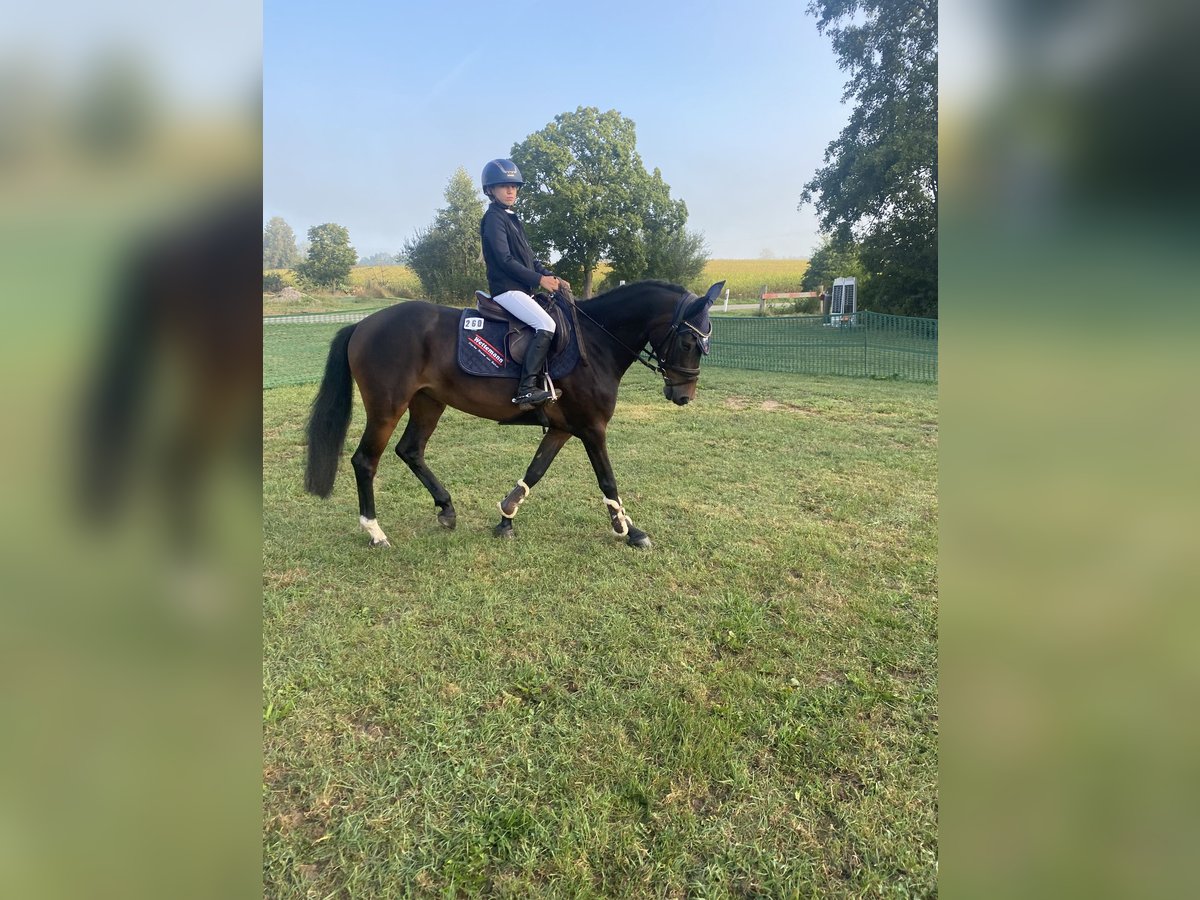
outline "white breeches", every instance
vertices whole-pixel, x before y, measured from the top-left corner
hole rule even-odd
[[[492,298],[506,310],[523,321],[532,326],[537,330],[552,332],[556,331],[554,321],[531,296],[523,292],[514,290],[497,295]]]

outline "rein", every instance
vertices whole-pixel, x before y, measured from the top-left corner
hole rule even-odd
[[[700,372],[698,367],[684,367],[671,364],[665,358],[677,337],[681,326],[686,326],[700,338],[705,354],[711,333],[705,334],[689,322],[683,319],[683,312],[688,304],[699,297],[689,291],[677,301],[672,323],[662,343],[662,352],[651,343],[649,354],[645,346],[635,351],[582,308],[575,308],[620,346],[627,350],[637,361],[652,371],[662,376],[667,386],[672,387],[687,384],[698,379]],[[671,382],[668,377],[669,370],[685,376],[682,381]],[[582,347],[582,334],[579,341]]]

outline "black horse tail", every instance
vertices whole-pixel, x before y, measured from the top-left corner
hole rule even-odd
[[[93,366],[83,408],[76,420],[81,424],[78,444],[86,449],[78,473],[81,480],[79,496],[84,513],[96,522],[106,521],[117,513],[126,494],[140,426],[147,411],[145,405],[151,377],[151,360],[155,342],[162,339],[154,286],[144,260],[131,261],[119,284],[112,317],[107,324],[98,360]]]
[[[326,364],[325,373],[313,405],[307,428],[307,464],[305,478],[306,491],[322,498],[328,498],[332,491],[342,450],[350,422],[352,409],[352,380],[346,348],[357,325],[353,324],[340,330],[333,339]]]

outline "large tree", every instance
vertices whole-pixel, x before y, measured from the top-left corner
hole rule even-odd
[[[535,252],[544,260],[559,255],[552,268],[578,285],[584,297],[591,296],[596,268],[605,259],[626,278],[679,277],[679,271],[655,271],[684,251],[702,252],[703,242],[681,245],[678,240],[687,218],[686,204],[670,197],[670,190],[658,169],[648,173],[636,148],[636,124],[613,109],[602,113],[595,107],[579,107],[575,112],[559,114],[549,125],[512,147],[511,155],[527,181],[518,201]]]
[[[345,282],[358,258],[356,251],[350,244],[348,229],[332,222],[308,228],[309,247],[306,260],[296,267],[297,273],[309,283],[322,286],[334,286]]]
[[[830,35],[840,67],[850,75],[843,99],[855,102],[848,124],[826,150],[823,165],[802,192],[800,205],[814,203],[822,226],[840,244],[857,243],[867,279],[862,294],[864,302],[877,311],[929,316],[937,316],[937,0],[813,0],[808,7],[821,33]]]
[[[485,208],[473,180],[461,166],[451,178],[444,193],[446,206],[438,210],[432,225],[418,231],[404,246],[399,257],[417,274],[429,299],[441,302],[460,303],[471,301],[474,290],[486,288],[487,280],[482,254],[480,223]]]
[[[839,277],[855,277],[860,284],[865,281],[858,248],[852,244],[840,244],[829,236],[825,236],[820,246],[813,252],[801,283],[801,290],[806,291],[815,291],[823,286],[828,293],[832,287],[835,279]]]
[[[271,218],[264,229],[263,242],[263,269],[292,268],[301,258],[296,243],[294,232],[282,217],[276,216]]]
[[[624,277],[630,281],[642,278],[658,278],[682,284],[691,281],[702,273],[709,254],[703,233],[686,231],[687,207],[683,200],[673,200],[670,196],[670,189],[663,180],[659,169],[655,168],[645,185],[642,194],[644,209],[639,237],[639,253],[627,263],[620,259],[612,259],[614,272],[619,271],[624,263]],[[640,272],[636,266],[637,262],[641,264]]]

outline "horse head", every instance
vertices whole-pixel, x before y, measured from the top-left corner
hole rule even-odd
[[[689,293],[681,300],[668,332],[655,351],[664,377],[664,397],[678,405],[686,405],[694,398],[700,370],[700,358],[708,354],[712,327],[708,311],[726,283],[722,281],[711,286],[704,296],[696,297]]]

